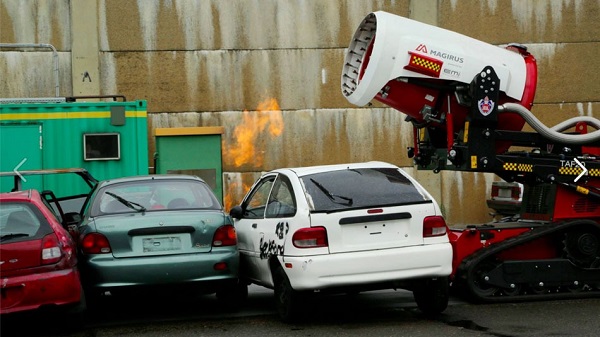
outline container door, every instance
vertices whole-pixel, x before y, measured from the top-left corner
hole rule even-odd
[[[159,174],[188,174],[195,175],[203,179],[211,188],[221,203],[223,203],[222,161],[221,140],[221,135],[223,132],[223,127],[191,127],[187,128],[158,128],[155,130],[157,154],[155,164],[155,172]]]

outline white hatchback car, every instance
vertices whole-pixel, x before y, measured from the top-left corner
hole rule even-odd
[[[282,320],[289,321],[296,319],[310,293],[353,293],[369,290],[402,288],[412,290],[418,307],[427,314],[441,313],[448,305],[448,278],[452,269],[452,248],[447,235],[447,227],[437,203],[421,185],[398,167],[384,162],[359,163],[279,169],[268,172],[255,182],[239,206],[233,207],[230,212],[237,232],[240,255],[240,273],[248,282],[274,289],[277,309]]]

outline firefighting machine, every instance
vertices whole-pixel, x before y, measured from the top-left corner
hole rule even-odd
[[[492,172],[508,182],[516,181],[525,185],[520,214],[516,217],[449,231],[449,237],[454,249],[453,272],[450,278],[453,288],[464,290],[476,300],[490,302],[590,296],[600,293],[600,132],[600,120],[590,117],[573,117],[552,127],[547,127],[531,113],[537,82],[537,67],[535,59],[523,45],[494,46],[457,33],[381,11],[368,14],[358,27],[346,52],[341,79],[342,92],[349,102],[358,106],[364,106],[374,99],[407,115],[406,121],[413,123],[414,145],[407,150],[419,169],[479,172]],[[534,132],[521,131],[526,122]]]

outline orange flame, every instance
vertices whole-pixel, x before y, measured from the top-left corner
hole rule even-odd
[[[224,199],[224,211],[229,212],[232,207],[240,204],[244,196],[250,188],[252,186],[243,182],[231,181],[227,184]]]
[[[263,165],[264,157],[264,151],[257,151],[255,142],[260,134],[267,130],[270,136],[275,137],[279,136],[283,131],[283,124],[282,113],[277,102],[273,97],[260,103],[255,111],[250,112],[246,110],[243,113],[243,121],[235,128],[233,137],[234,143],[229,150],[224,153],[227,161],[234,164],[235,167],[239,167],[245,164],[252,163],[254,167],[259,168]]]

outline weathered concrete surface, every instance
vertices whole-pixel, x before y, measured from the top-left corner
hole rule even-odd
[[[230,172],[249,172],[286,167],[331,164],[352,161],[368,161],[375,160],[391,162],[401,166],[412,166],[412,161],[407,156],[406,148],[412,144],[412,125],[404,121],[404,115],[390,108],[383,109],[331,109],[280,111],[237,111],[213,113],[178,113],[175,119],[167,113],[150,114],[149,118],[152,128],[201,126],[225,126],[223,138],[223,170]],[[242,139],[250,139],[252,144],[238,142],[240,131],[251,135]],[[238,159],[250,151],[245,161]],[[240,152],[240,148],[245,149],[246,153]]]
[[[119,93],[131,97],[148,99],[148,112],[187,112],[192,111],[205,112],[255,109],[264,99],[276,98],[282,110],[292,110],[321,108],[352,107],[341,94],[339,81],[342,67],[339,61],[343,59],[343,49],[280,49],[274,50],[173,51],[157,52],[133,52],[103,53],[101,69],[102,90],[104,94]]]
[[[206,50],[302,49],[346,47],[356,27],[368,12],[382,10],[408,17],[409,0],[386,1],[382,0],[364,1],[344,0],[340,1],[322,0],[293,1],[287,0],[261,0],[243,1],[221,0],[200,1],[192,0],[169,1],[151,0],[137,1],[99,0],[102,41],[103,51]]]
[[[566,1],[558,0],[492,0],[488,1],[472,0],[441,0],[439,4],[439,26],[493,44],[505,44],[513,42],[526,43],[588,43],[593,41],[597,42],[600,35],[600,25],[597,20],[600,15],[600,5],[599,1],[579,0]]]
[[[600,102],[600,83],[598,73],[600,66],[600,39],[594,42],[550,45],[533,45],[530,49],[538,61],[538,89],[536,93],[536,103],[560,103]]]
[[[493,175],[447,172],[439,174],[414,170],[405,148],[411,145],[411,129],[403,115],[378,103],[365,107],[354,107],[340,93],[339,82],[344,52],[359,22],[371,11],[382,10],[440,26],[496,45],[517,42],[525,44],[538,61],[538,87],[533,111],[540,120],[551,126],[569,117],[599,114],[600,86],[596,69],[600,69],[600,23],[600,2],[583,0],[548,1],[494,0],[397,0],[341,1],[319,0],[250,0],[246,1],[146,0],[140,1],[96,0],[98,30],[97,41],[85,41],[99,48],[100,94],[121,94],[130,99],[147,99],[149,115],[149,159],[155,151],[153,129],[157,127],[224,126],[223,144],[224,184],[227,198],[240,200],[248,186],[262,172],[273,168],[369,160],[383,160],[404,166],[423,182],[440,203],[450,224],[463,224],[489,221],[486,202]],[[71,96],[82,68],[73,64],[73,58],[88,54],[81,50],[72,56],[72,39],[90,38],[88,34],[76,34],[69,0],[39,1],[0,0],[0,43],[51,43],[59,50],[61,95]],[[50,52],[20,52],[0,50],[0,97],[54,96],[54,80]],[[240,144],[235,132],[252,132],[251,143]],[[277,109],[259,109],[269,99],[277,102]],[[240,160],[241,155],[248,152],[254,154],[253,161]]]
[[[25,0],[0,0],[0,43],[47,43],[52,44],[58,51],[70,51],[71,44],[69,0],[35,1]]]
[[[53,97],[56,95],[55,90],[55,65],[53,55],[51,49],[40,49],[34,48],[25,52],[16,50],[9,51],[5,49],[0,49],[0,97],[4,98],[27,97]],[[58,52],[59,84],[59,90],[60,96],[72,96],[71,59],[71,54],[67,52]]]

